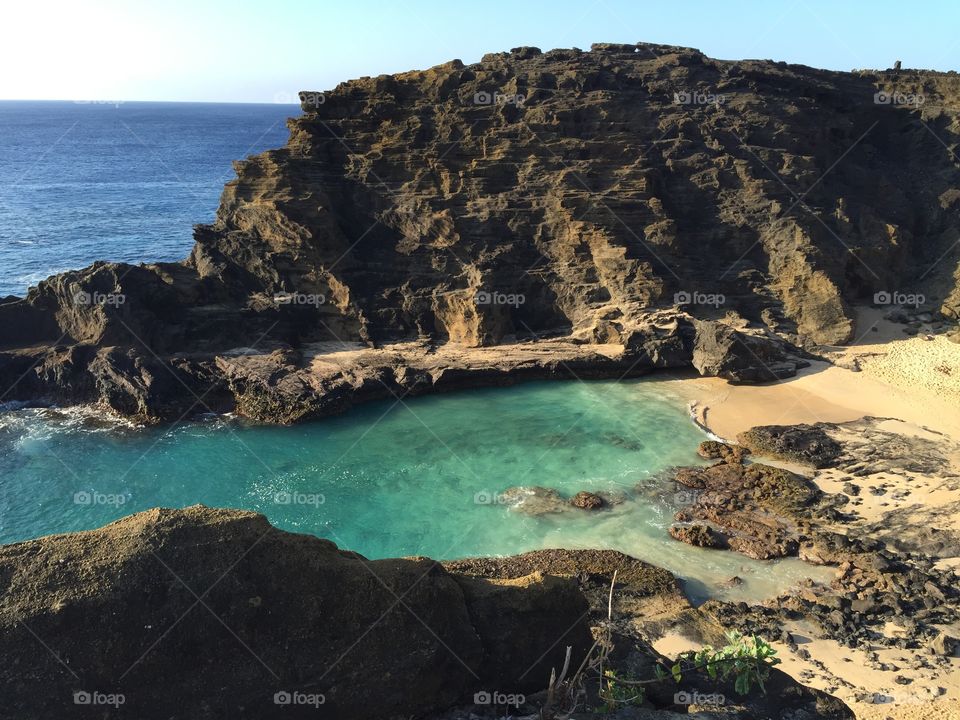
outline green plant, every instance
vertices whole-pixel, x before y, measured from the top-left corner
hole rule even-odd
[[[598,696],[605,702],[597,712],[604,713],[611,713],[624,706],[642,704],[644,697],[643,688],[637,685],[635,680],[628,678],[619,678],[615,670],[607,670],[602,679]]]
[[[747,695],[755,683],[765,693],[764,681],[769,677],[770,668],[781,662],[776,656],[776,650],[766,641],[755,635],[745,636],[735,631],[726,632],[728,643],[717,650],[708,645],[697,651],[691,651],[681,654],[677,662],[668,671],[661,665],[655,666],[659,680],[671,676],[679,683],[684,671],[705,670],[712,680],[727,680],[733,677],[735,691],[741,695]]]

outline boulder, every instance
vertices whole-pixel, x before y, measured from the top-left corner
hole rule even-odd
[[[929,644],[931,652],[938,656],[947,657],[953,656],[960,645],[959,641],[943,632],[939,632]]]
[[[456,577],[427,557],[371,561],[316,537],[281,532],[256,513],[195,507],[180,510],[157,509],[138,513],[93,531],[51,536],[0,548],[0,573],[4,589],[0,613],[0,685],[4,702],[21,720],[77,716],[77,703],[122,700],[123,716],[147,719],[246,717],[316,717],[319,703],[325,716],[357,720],[407,717],[443,709],[479,691],[499,689],[505,677],[532,669],[525,688],[547,683],[549,665],[562,662],[563,648],[556,644],[561,623],[568,642],[581,651],[589,636],[584,620],[585,601],[572,581],[538,574],[516,583],[481,583]]]
[[[700,456],[706,459],[718,459],[727,462],[732,462],[737,463],[741,462],[746,455],[749,455],[749,450],[739,445],[732,445],[717,441],[707,440],[700,443],[697,451]]]
[[[597,494],[585,491],[579,491],[570,501],[573,506],[579,508],[589,510],[599,509],[605,505],[603,498]]]
[[[672,525],[668,530],[669,534],[675,539],[688,544],[699,547],[714,548],[723,547],[725,544],[722,537],[706,524],[698,524],[680,525]]]
[[[824,424],[800,424],[787,426],[777,425],[757,426],[738,435],[737,440],[752,453],[821,468],[829,466],[840,457],[842,450],[840,443],[833,439],[826,433]]]
[[[783,340],[770,336],[742,332],[720,322],[712,321],[696,321],[696,337],[692,358],[693,367],[702,375],[721,377],[736,383],[754,383],[774,381],[794,376],[798,367],[797,362],[788,358]]]

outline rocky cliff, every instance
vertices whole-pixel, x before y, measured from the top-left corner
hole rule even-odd
[[[618,377],[661,367],[686,367],[744,382],[776,379],[796,369],[795,348],[846,342],[856,335],[852,304],[876,302],[926,306],[949,319],[960,313],[960,160],[960,78],[926,71],[832,72],[765,61],[719,61],[692,49],[651,45],[597,45],[590,50],[518,48],[467,66],[456,60],[427,70],[345,82],[330,92],[303,92],[303,114],[291,120],[288,145],[236,164],[237,178],[226,185],[214,225],[197,227],[195,248],[184,263],[136,266],[102,264],[45,280],[24,299],[0,303],[0,376],[12,387],[4,399],[99,400],[124,413],[154,418],[230,408],[263,420],[290,421],[339,409],[357,399],[532,376],[599,374]]]

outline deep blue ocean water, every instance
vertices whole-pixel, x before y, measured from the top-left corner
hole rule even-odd
[[[28,287],[56,272],[83,267],[98,259],[135,262],[184,259],[192,246],[192,225],[212,221],[224,183],[234,177],[231,161],[284,145],[288,136],[285,119],[301,112],[297,105],[166,103],[81,104],[72,102],[0,101],[0,295],[23,295]]]

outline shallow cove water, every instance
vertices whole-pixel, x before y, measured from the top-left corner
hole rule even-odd
[[[292,427],[252,427],[221,417],[168,428],[137,428],[104,421],[89,411],[22,409],[0,413],[0,542],[12,542],[51,533],[93,528],[129,513],[157,506],[181,507],[197,503],[258,510],[283,529],[316,534],[372,558],[423,554],[439,559],[508,554],[543,548],[613,548],[664,567],[681,577],[691,598],[761,599],[778,593],[803,577],[830,578],[831,572],[795,561],[759,562],[728,552],[694,548],[670,539],[666,532],[675,511],[688,500],[660,471],[673,465],[702,463],[694,451],[704,435],[690,420],[676,381],[650,378],[632,381],[544,382],[364,405],[345,415]],[[507,502],[501,493],[514,486],[554,488],[568,498],[580,490],[610,493],[624,500],[608,510],[574,510],[534,516]],[[722,586],[732,575],[744,579],[742,586]]]

